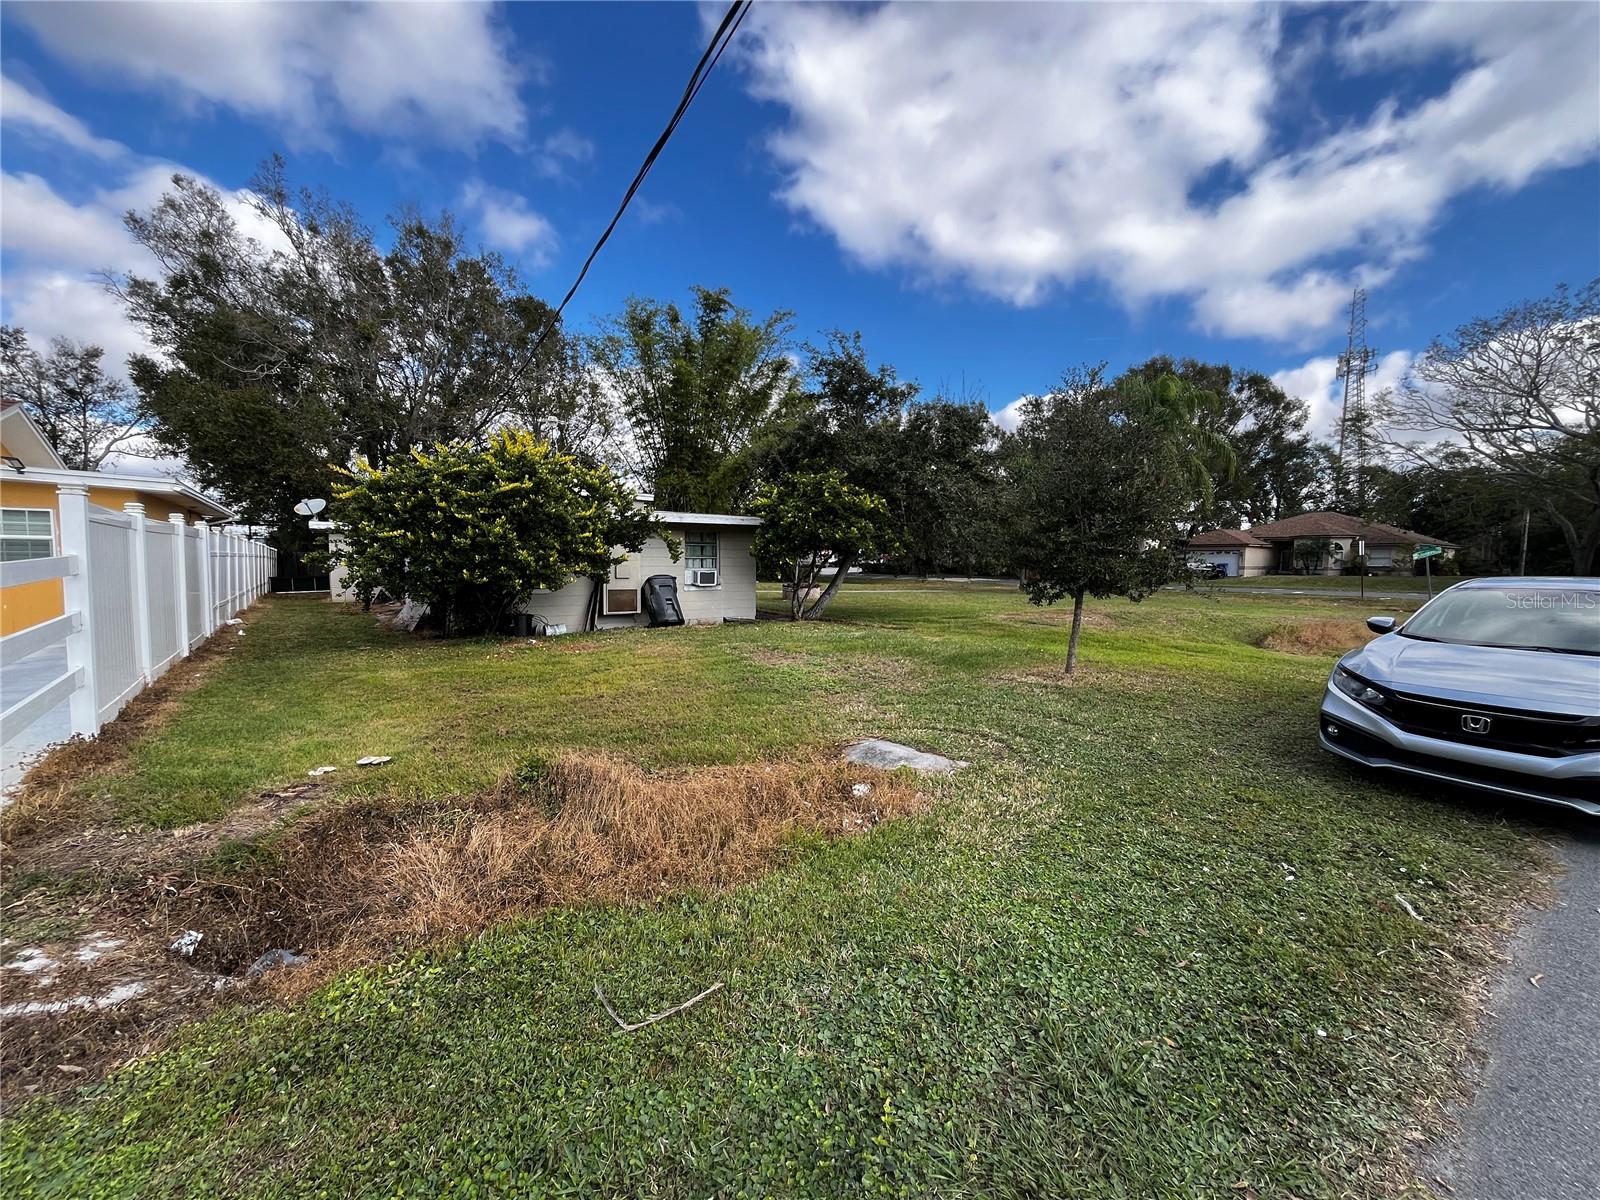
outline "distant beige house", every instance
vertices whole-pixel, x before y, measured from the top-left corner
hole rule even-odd
[[[1189,560],[1218,565],[1231,577],[1277,574],[1313,574],[1336,575],[1353,568],[1355,558],[1363,553],[1370,574],[1410,574],[1412,548],[1425,544],[1439,545],[1447,558],[1455,553],[1456,545],[1427,534],[1333,512],[1317,511],[1243,529],[1209,531],[1194,536],[1186,544]]]

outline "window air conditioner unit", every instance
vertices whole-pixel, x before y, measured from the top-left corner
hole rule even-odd
[[[718,573],[716,569],[692,569],[687,572],[688,577],[686,581],[689,585],[699,587],[713,587],[718,585]]]
[[[641,611],[639,590],[622,586],[621,588],[606,588],[603,593],[603,615],[636,615]]]

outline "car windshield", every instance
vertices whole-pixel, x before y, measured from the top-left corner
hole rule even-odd
[[[1400,631],[1403,636],[1420,639],[1600,656],[1600,588],[1526,588],[1508,587],[1456,588],[1440,596],[1412,618]]]

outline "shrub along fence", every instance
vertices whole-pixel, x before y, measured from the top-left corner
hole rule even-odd
[[[119,514],[90,504],[85,487],[67,484],[58,488],[59,555],[0,564],[0,587],[60,578],[64,595],[63,614],[0,639],[0,667],[8,669],[43,651],[65,647],[63,672],[7,708],[0,718],[7,743],[67,701],[72,735],[93,736],[133,698],[224,623],[266,591],[275,569],[276,551],[261,543],[200,524],[188,525],[179,513],[162,522],[146,518],[143,504],[129,502]]]

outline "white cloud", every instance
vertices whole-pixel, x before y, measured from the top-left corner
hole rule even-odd
[[[1308,360],[1299,367],[1273,373],[1271,379],[1289,395],[1307,402],[1310,411],[1308,429],[1314,438],[1327,439],[1336,437],[1342,408],[1343,386],[1337,375],[1338,361],[1337,356],[1318,356]],[[1366,379],[1366,394],[1369,399],[1386,390],[1398,389],[1407,376],[1414,356],[1409,350],[1397,350],[1380,357],[1375,371]]]
[[[95,136],[78,118],[72,116],[11,78],[0,76],[0,122],[9,127],[26,131],[62,143],[75,150],[102,159],[113,160],[128,154],[127,148],[115,141]]]
[[[74,341],[99,345],[106,351],[104,362],[109,373],[121,373],[130,354],[150,352],[143,334],[127,319],[121,302],[97,281],[71,272],[47,269],[9,274],[7,281],[7,322],[24,328],[34,349],[44,351],[53,337],[62,336]]]
[[[131,242],[121,222],[121,211],[107,192],[99,192],[87,204],[75,204],[56,193],[48,182],[35,174],[0,174],[0,245],[20,259],[92,271],[129,266]]]
[[[104,287],[103,274],[156,273],[154,259],[126,232],[121,219],[129,209],[148,210],[168,190],[173,173],[186,170],[173,164],[156,162],[134,166],[115,184],[97,190],[77,201],[64,197],[37,175],[0,173],[0,244],[8,260],[4,296],[4,320],[25,328],[35,348],[43,350],[55,335],[104,347],[107,364],[120,370],[129,354],[151,350],[141,332],[126,317],[121,302]],[[249,208],[247,192],[222,190],[242,231],[270,250],[285,246],[280,232]]]
[[[1000,409],[991,411],[990,416],[991,420],[1003,430],[1010,432],[1015,431],[1021,423],[1024,407],[1028,401],[1035,397],[1025,394],[1020,396]]]
[[[1287,369],[1274,373],[1270,378],[1287,394],[1306,403],[1309,410],[1308,428],[1314,437],[1326,438],[1330,430],[1336,429],[1338,410],[1334,389],[1337,378],[1337,358],[1333,356],[1319,356],[1310,359],[1298,368]]]
[[[459,205],[478,225],[485,239],[490,245],[520,258],[527,265],[537,269],[547,266],[557,247],[558,240],[553,227],[547,219],[529,207],[525,197],[490,186],[475,178],[463,185]]]
[[[955,278],[1017,304],[1037,303],[1055,288],[1083,281],[1106,283],[1129,307],[1173,296],[1190,300],[1198,324],[1215,333],[1292,340],[1336,328],[1352,283],[1379,280],[1420,249],[1447,202],[1471,188],[1520,186],[1541,171],[1586,160],[1600,147],[1599,9],[1592,5],[1418,5],[1360,12],[1332,65],[1321,45],[1290,45],[1274,8],[1212,5],[1017,5],[757,6],[740,51],[756,95],[785,106],[789,119],[769,143],[784,172],[783,201],[832,234],[849,255],[872,267],[901,267],[922,278]],[[1286,150],[1272,122],[1281,110],[1304,101],[1294,73],[1331,66],[1356,73],[1379,102],[1367,116]],[[1458,68],[1443,91],[1408,106],[1386,98],[1399,82],[1415,83],[1414,61],[1443,57]]]
[[[15,3],[6,8],[60,58],[99,78],[108,73],[136,84],[164,88],[185,104],[222,105],[249,116],[279,121],[302,142],[325,145],[339,122],[368,134],[474,141],[487,137],[516,141],[525,133],[526,113],[517,90],[524,73],[511,63],[494,8],[484,4],[154,3]]]
[[[534,156],[535,167],[541,175],[553,178],[563,176],[571,166],[588,163],[593,160],[595,153],[594,143],[570,128],[564,128],[545,136]]]

